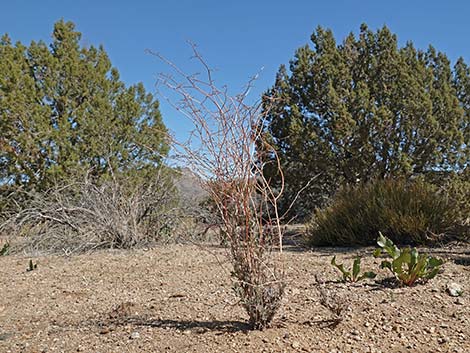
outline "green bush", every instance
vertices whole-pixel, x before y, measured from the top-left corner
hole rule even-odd
[[[443,188],[448,195],[450,200],[456,205],[456,209],[458,220],[462,225],[466,224],[470,224],[470,170],[467,170],[466,173],[456,174],[452,175],[452,177],[447,180],[443,186]]]
[[[442,192],[438,193],[438,188],[421,180],[410,182],[401,180],[386,179],[351,187],[345,187],[338,192],[328,207],[320,210],[316,210],[307,228],[307,239],[310,245],[329,245],[336,246],[369,245],[375,244],[377,235],[380,230],[397,244],[429,244],[435,241],[442,241],[444,233],[456,224],[457,218],[452,202]]]

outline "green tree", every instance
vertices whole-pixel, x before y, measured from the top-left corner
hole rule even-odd
[[[310,37],[314,47],[306,46],[297,49],[288,71],[284,65],[280,67],[274,86],[265,94],[264,105],[268,114],[265,131],[280,158],[286,181],[285,206],[312,176],[319,175],[313,184],[305,190],[294,212],[299,215],[309,214],[314,207],[322,205],[341,185],[365,182],[378,177],[409,176],[438,171],[460,170],[469,164],[470,78],[468,69],[461,59],[453,72],[447,56],[431,47],[426,51],[417,50],[410,41],[403,47],[398,46],[396,37],[386,26],[374,32],[362,24],[358,38],[353,34],[348,35],[341,44],[337,44],[332,32],[319,27]],[[275,180],[280,179],[267,164],[265,173]]]
[[[20,43],[12,44],[7,34],[0,40],[0,185],[19,186],[43,190],[56,182],[80,177],[88,173],[97,178],[105,177],[111,173],[126,173],[143,174],[153,171],[168,151],[168,146],[164,138],[166,131],[161,118],[157,101],[139,84],[127,87],[120,79],[117,69],[113,68],[104,48],[80,46],[81,34],[75,30],[74,23],[60,21],[55,24],[50,47],[41,41],[32,43],[27,47]]]

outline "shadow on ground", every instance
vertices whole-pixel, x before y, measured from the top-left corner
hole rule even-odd
[[[247,323],[239,321],[221,321],[217,320],[209,321],[181,320],[159,319],[156,320],[152,319],[147,319],[131,318],[123,324],[131,324],[137,326],[145,326],[163,328],[170,328],[182,331],[193,330],[200,334],[209,331],[218,331],[226,333],[229,333],[241,331],[246,331],[250,330],[250,326]]]
[[[203,334],[212,331],[212,332],[216,331],[222,333],[231,333],[243,331],[244,332],[251,330],[251,327],[248,323],[240,321],[231,321],[227,320],[223,321],[216,320],[208,321],[186,320],[158,319],[145,317],[132,316],[130,317],[115,319],[110,319],[93,323],[98,327],[105,332],[110,328],[115,328],[121,326],[151,327],[155,328],[172,329],[180,331],[191,331],[198,334]]]

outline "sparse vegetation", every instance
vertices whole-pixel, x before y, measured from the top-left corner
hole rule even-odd
[[[315,274],[315,281],[314,286],[317,291],[319,295],[320,300],[320,304],[324,307],[331,313],[332,317],[321,321],[327,325],[334,328],[340,324],[344,320],[345,312],[348,307],[348,303],[345,298],[341,297],[336,293],[331,291],[326,288],[324,281],[320,280],[319,276]]]
[[[331,31],[319,27],[312,36],[313,48],[299,48],[288,72],[282,65],[273,86],[257,103],[246,103],[256,77],[238,94],[232,95],[227,87],[216,84],[216,75],[192,44],[193,59],[202,67],[202,74],[188,74],[160,54],[154,54],[167,65],[172,73],[159,75],[158,90],[169,89],[168,102],[193,125],[187,141],[177,140],[163,125],[157,100],[139,84],[126,88],[102,47],[83,46],[73,23],[61,20],[54,25],[52,45],[34,41],[27,47],[5,35],[0,40],[0,252],[2,289],[11,285],[13,276],[19,293],[36,300],[22,300],[17,319],[5,321],[12,333],[33,317],[43,335],[31,335],[29,328],[21,334],[39,340],[51,336],[68,335],[76,326],[81,334],[99,326],[99,335],[88,335],[95,340],[122,325],[128,340],[140,340],[140,332],[128,332],[130,327],[148,329],[149,335],[159,329],[183,332],[189,338],[212,329],[235,334],[250,329],[278,329],[303,316],[305,325],[315,322],[331,327],[363,326],[379,338],[384,322],[376,313],[388,310],[386,302],[408,301],[408,314],[415,315],[410,296],[423,293],[417,283],[439,283],[432,291],[446,290],[452,299],[443,310],[446,320],[461,313],[448,305],[461,305],[465,299],[464,286],[439,275],[445,261],[414,248],[394,245],[433,245],[470,240],[470,144],[470,70],[461,58],[452,70],[446,57],[431,47],[424,53],[409,43],[399,49],[397,39],[386,27],[374,32],[362,25],[358,39],[352,34],[338,45]],[[310,246],[348,246],[379,245],[373,255],[381,258],[380,269],[390,271],[394,278],[357,285],[350,284],[378,276],[360,266],[378,260],[368,257],[345,255],[325,249],[285,255],[284,231],[292,219],[307,223],[306,240]],[[228,259],[230,280],[216,277],[213,260],[201,255],[200,247],[168,245],[172,240],[184,238],[196,243],[209,233],[216,246],[210,250],[223,270],[226,266],[217,256],[223,250]],[[95,300],[63,300],[76,308],[56,311],[59,318],[68,313],[76,322],[51,319],[52,330],[35,319],[36,312],[49,312],[62,297],[90,296]],[[227,321],[218,320],[212,311],[230,293],[235,294],[242,309],[227,313]],[[100,252],[64,259],[59,256],[42,260],[40,256],[52,254],[72,255],[99,249],[134,249],[130,253],[118,252],[127,261],[109,261],[114,251]],[[19,295],[0,295],[0,315],[5,309],[12,318]],[[328,261],[340,274],[340,281],[320,279],[317,274],[329,268]],[[468,264],[467,248],[456,264],[445,264],[457,271]],[[313,322],[310,309],[326,312],[329,318]],[[313,279],[318,296],[309,297],[305,279]],[[108,311],[115,296],[122,300],[111,313],[96,312],[96,306]],[[278,327],[272,323],[286,301],[290,301]],[[33,294],[25,278],[42,280],[35,283],[41,290]],[[300,344],[295,340],[286,347],[300,350]],[[388,282],[413,289],[388,288]],[[187,318],[179,315],[184,299]],[[440,328],[460,327],[464,320]],[[1,332],[0,341],[9,340],[10,334]],[[422,304],[428,312],[435,299]],[[361,333],[354,329],[350,333],[360,341]],[[80,309],[94,312],[85,319]],[[67,272],[68,262],[80,265]],[[68,281],[80,290],[68,291]],[[302,288],[289,291],[288,282]],[[375,322],[373,327],[363,322],[364,317]],[[22,253],[21,259],[4,255]],[[401,331],[396,325],[386,332]],[[375,289],[384,294],[380,302]],[[52,342],[67,342],[61,336]],[[87,266],[95,270],[89,277]],[[289,281],[286,273],[297,276]],[[66,324],[67,330],[55,329]]]
[[[409,248],[399,249],[391,240],[380,233],[377,243],[380,247],[373,253],[376,257],[381,255],[383,250],[391,259],[391,261],[386,260],[382,261],[380,267],[389,269],[401,285],[412,286],[419,281],[426,281],[435,277],[440,270],[443,263],[443,260],[424,254],[419,254],[417,248]]]
[[[374,272],[368,271],[361,273],[361,257],[357,256],[354,260],[351,270],[345,269],[343,264],[336,264],[336,256],[334,256],[331,261],[331,265],[337,268],[341,272],[342,276],[342,281],[346,282],[350,282],[354,283],[366,278],[372,279],[376,277],[376,275]]]
[[[10,247],[10,245],[7,241],[6,244],[5,242],[0,250],[0,256],[3,256],[8,254]]]
[[[36,269],[37,269],[38,266],[36,262],[35,264],[31,258],[28,263],[28,268],[25,270],[28,272],[30,272]]]

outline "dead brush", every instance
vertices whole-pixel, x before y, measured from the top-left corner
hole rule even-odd
[[[114,179],[99,185],[87,180],[59,187],[55,187],[44,193],[28,193],[28,205],[12,213],[0,227],[0,232],[7,232],[21,241],[17,243],[17,250],[29,252],[44,252],[72,254],[100,248],[129,248],[148,245],[170,234],[177,221],[176,196],[170,180],[163,174],[156,175],[154,181],[145,185],[134,185],[127,180]]]
[[[213,72],[202,58],[193,44],[193,56],[202,67],[204,75],[189,75],[157,52],[155,55],[172,69],[174,75],[162,74],[158,83],[180,99],[166,99],[173,107],[189,120],[193,127],[188,140],[184,142],[172,138],[175,153],[174,158],[195,174],[212,201],[217,214],[222,241],[227,245],[229,258],[233,266],[232,274],[234,291],[248,314],[251,326],[256,329],[263,329],[270,324],[281,303],[285,286],[282,253],[282,233],[277,203],[283,189],[274,190],[262,172],[266,155],[261,154],[256,147],[262,145],[271,158],[277,155],[263,138],[262,127],[265,115],[259,104],[252,105],[244,103],[254,81],[249,82],[245,90],[238,95],[229,95],[227,88],[217,88],[213,76]]]
[[[342,322],[344,318],[344,313],[348,307],[347,301],[336,293],[332,292],[326,288],[324,281],[320,280],[318,275],[315,275],[315,281],[314,286],[317,291],[319,295],[320,304],[324,307],[331,313],[332,317],[329,319],[322,320],[321,324],[326,325],[325,326],[334,328]]]

